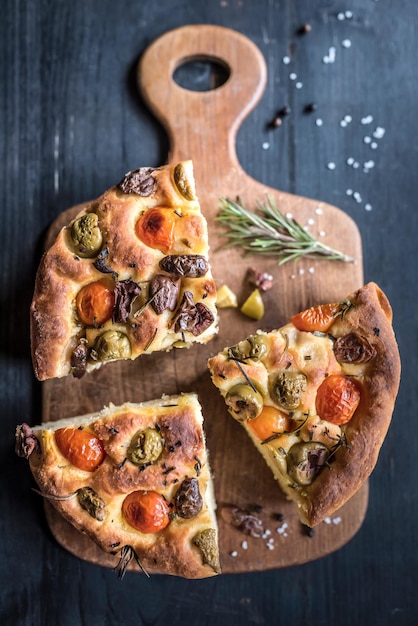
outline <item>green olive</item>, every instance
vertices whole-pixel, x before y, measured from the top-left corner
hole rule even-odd
[[[259,391],[247,384],[238,384],[231,388],[227,394],[226,393],[225,401],[231,413],[237,420],[242,421],[250,420],[256,418],[261,413],[263,406],[263,396]]]
[[[307,379],[304,373],[287,371],[282,371],[275,377],[270,385],[270,394],[274,402],[276,403],[285,409],[290,410],[296,409],[299,405],[301,401],[301,395],[306,391]]]
[[[103,240],[101,231],[98,225],[98,216],[94,213],[88,213],[75,220],[71,227],[71,237],[72,243],[78,255],[83,258],[91,258],[97,255],[101,249]]]
[[[95,351],[99,360],[125,359],[131,357],[131,349],[128,337],[124,333],[114,330],[108,330],[99,336],[94,347],[94,351]]]
[[[286,457],[287,461],[287,472],[291,479],[301,485],[307,485],[311,484],[325,463],[329,455],[329,451],[325,445],[317,442],[302,442],[294,444],[287,453]]]
[[[88,512],[90,516],[100,521],[104,520],[106,516],[106,506],[102,498],[90,487],[83,487],[77,490],[77,495],[78,501],[81,507]]]
[[[174,179],[176,186],[180,193],[185,199],[190,201],[195,199],[195,195],[194,190],[183,162],[179,162],[176,166],[173,173]]]
[[[159,432],[153,428],[148,428],[135,434],[131,441],[127,454],[128,459],[133,463],[137,465],[151,464],[157,461],[163,450],[163,441]]]
[[[215,529],[211,528],[201,531],[193,537],[193,543],[198,547],[202,554],[203,562],[208,564],[217,573],[221,572],[219,554],[217,543],[217,534]]]
[[[268,347],[265,336],[260,335],[252,335],[229,349],[230,357],[238,359],[247,359],[249,358],[257,360],[265,357],[268,351]]]

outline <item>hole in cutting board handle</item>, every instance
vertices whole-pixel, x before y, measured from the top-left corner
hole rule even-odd
[[[173,73],[173,79],[176,84],[185,89],[190,91],[201,92],[211,91],[217,89],[227,82],[231,74],[229,66],[224,62],[216,57],[206,56],[195,56],[184,59],[178,65]]]

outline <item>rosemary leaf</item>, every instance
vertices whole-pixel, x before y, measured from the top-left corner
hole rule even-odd
[[[227,198],[220,198],[220,210],[216,219],[227,229],[224,235],[228,240],[223,247],[239,246],[248,254],[254,253],[269,256],[277,256],[281,258],[279,265],[292,260],[296,261],[303,257],[308,258],[322,258],[330,260],[338,260],[346,262],[354,262],[353,258],[318,241],[293,218],[289,218],[282,214],[272,198],[268,197],[267,203],[258,202],[256,212],[250,211],[238,202]]]

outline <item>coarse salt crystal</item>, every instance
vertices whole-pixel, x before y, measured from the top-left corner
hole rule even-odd
[[[353,16],[353,12],[348,10],[346,11],[345,12],[345,16],[347,19],[351,19]]]
[[[347,49],[351,47],[351,40],[347,39],[346,39],[341,42],[342,47],[346,48]]]
[[[365,125],[369,124],[373,121],[373,117],[372,115],[368,115],[362,118],[361,119],[361,124]]]
[[[324,231],[319,231],[319,236],[324,237],[326,236],[326,232]]]
[[[305,271],[303,268],[301,268],[298,270],[298,274],[300,275],[303,275]]]
[[[352,120],[352,116],[347,114],[347,115],[344,116],[344,121],[346,121],[346,123],[350,123]]]
[[[238,556],[238,552],[236,551],[232,551],[231,553],[230,551],[230,556],[234,558]]]
[[[339,12],[337,15],[337,19],[340,21],[344,21],[345,19],[345,14],[343,12]]]
[[[288,212],[286,214],[286,218],[290,219],[294,218],[293,217],[292,213]]]
[[[381,138],[383,137],[385,133],[385,129],[381,127],[376,127],[375,131],[373,133],[373,137],[377,138]]]
[[[327,168],[330,170],[335,170],[336,166],[337,165],[333,162],[329,162],[327,165]]]
[[[355,161],[354,161],[352,165],[353,168],[355,169],[359,168],[360,164],[359,162]]]
[[[350,196],[353,195],[353,190],[350,188],[346,190],[346,195]]]
[[[376,142],[371,142],[370,147],[372,149],[377,149],[378,145]]]
[[[312,218],[309,218],[308,221],[308,225],[313,225],[315,222],[316,221]]]
[[[271,535],[271,531],[268,529],[266,529],[263,534],[262,537],[264,539]]]
[[[279,527],[276,530],[276,531],[278,534],[282,534],[286,536],[286,531],[288,527],[288,523],[287,522],[283,522],[283,524]]]
[[[287,65],[289,64],[291,60],[289,56],[284,56],[282,60],[283,64]]]
[[[270,550],[274,550],[274,545],[272,544],[266,543],[266,547]]]
[[[357,203],[361,203],[362,202],[362,198],[360,193],[358,192],[354,192],[353,197]]]
[[[363,138],[363,142],[366,144],[370,144],[371,142],[372,141],[370,136],[366,136]]]
[[[295,73],[290,73],[289,76],[290,80],[296,80],[297,76],[297,74]]]
[[[340,122],[340,126],[342,127],[346,127],[347,126],[347,122],[345,120],[341,120]]]
[[[323,209],[321,207],[317,207],[315,210],[315,214],[320,215],[324,214],[323,213]]]
[[[241,545],[241,546],[243,550],[247,550],[248,548],[248,543],[247,541],[243,541]]]
[[[348,165],[353,165],[354,161],[355,161],[354,158],[350,157],[349,157],[346,162],[347,162]]]
[[[334,517],[332,521],[334,525],[339,525],[337,524],[341,523],[342,519],[341,517]]]
[[[262,144],[262,148],[265,150],[268,150],[270,148],[270,144],[269,142],[265,142]]]
[[[318,119],[317,118],[315,122],[316,126],[318,126],[319,127],[323,125],[323,120],[319,118]]]
[[[364,207],[365,210],[367,211],[371,211],[372,209],[372,205],[368,203],[366,203]]]
[[[296,82],[295,86],[297,89],[301,89],[303,87],[303,83],[301,82]]]
[[[312,274],[315,272],[315,268],[314,267],[310,267],[308,270],[309,273]]]
[[[324,522],[326,524],[331,524],[331,518],[329,517],[325,517]]]
[[[373,160],[369,160],[363,164],[366,169],[370,169],[374,167],[375,166],[375,162]]]

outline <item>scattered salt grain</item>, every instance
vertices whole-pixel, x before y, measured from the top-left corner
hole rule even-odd
[[[327,168],[330,170],[335,170],[336,166],[337,165],[333,162],[329,162],[327,165]]]
[[[361,119],[361,124],[365,125],[369,124],[373,121],[373,117],[372,115],[368,115],[362,118]]]
[[[362,198],[360,193],[358,192],[354,192],[353,195],[354,200],[358,203],[360,203],[362,202]]]
[[[241,546],[243,550],[247,550],[248,548],[248,543],[247,541],[243,541],[241,545]]]
[[[340,21],[344,21],[345,19],[345,14],[343,12],[339,12],[337,15],[337,19]]]
[[[286,218],[288,219],[292,219],[293,217],[292,213],[288,212],[286,214]]]
[[[232,551],[231,553],[230,551],[230,555],[233,559],[234,558],[238,556],[238,552],[236,551]]]
[[[293,72],[289,74],[289,79],[292,80],[296,80],[297,76],[297,74]]]
[[[351,47],[351,40],[347,39],[344,39],[341,43],[342,47],[346,48],[347,49]]]
[[[364,207],[365,210],[367,211],[371,211],[372,209],[372,205],[368,203],[366,203]]]
[[[331,525],[331,518],[329,517],[325,517],[324,522],[324,523],[329,525],[330,523]]]
[[[265,142],[262,144],[262,148],[265,150],[267,150],[271,147],[270,146],[269,142]]]
[[[366,144],[370,144],[371,142],[372,141],[370,136],[366,136],[363,138],[363,142]]]
[[[354,169],[358,169],[360,165],[360,163],[356,161],[354,161],[352,165],[352,166]]]
[[[295,86],[297,89],[301,89],[303,87],[303,83],[301,82],[296,82]]]
[[[378,139],[383,138],[383,137],[385,133],[385,129],[381,127],[376,127],[375,131],[373,133],[373,137],[377,138]]]
[[[377,149],[378,145],[376,142],[371,142],[370,147],[372,149]]]
[[[303,275],[305,272],[306,271],[302,268],[301,267],[298,271],[299,276],[300,275]]]
[[[314,267],[310,267],[308,270],[308,271],[310,274],[314,274],[315,270]]]
[[[353,17],[353,12],[348,10],[346,11],[345,12],[345,18],[350,19]]]
[[[316,221],[312,218],[309,218],[308,221],[308,225],[313,225],[315,222]]]
[[[347,126],[347,122],[345,120],[341,120],[340,122],[340,126],[342,127],[346,127]]]
[[[351,196],[353,195],[353,190],[350,188],[346,190],[346,195]]]
[[[341,523],[342,519],[341,517],[334,517],[332,521],[334,525],[337,525]]]
[[[353,165],[355,161],[355,159],[351,157],[349,157],[346,162],[347,162],[348,165]]]
[[[346,123],[350,123],[352,120],[352,116],[347,114],[347,115],[344,116],[344,120]]]
[[[266,543],[266,547],[270,550],[274,550],[274,545],[270,543]]]
[[[315,210],[315,214],[318,215],[322,215],[323,213],[323,209],[321,207],[317,207]]]
[[[288,524],[287,522],[283,522],[283,524],[276,529],[276,531],[277,533],[286,537],[288,536],[287,532],[286,532],[288,528]]]
[[[262,537],[264,539],[270,536],[271,535],[271,531],[268,529],[266,529],[263,534]]]
[[[336,48],[333,46],[328,49],[328,55],[325,55],[322,60],[323,60],[324,63],[333,63],[335,62],[336,54]]]
[[[363,164],[364,168],[368,170],[373,168],[375,166],[375,162],[373,160],[369,160]]]
[[[290,58],[289,56],[284,56],[282,60],[283,64],[287,65],[290,64],[291,59]]]
[[[323,120],[321,118],[317,118],[315,122],[316,126],[321,127],[323,124]]]
[[[319,235],[320,237],[324,237],[326,236],[326,232],[324,231],[319,231]]]

